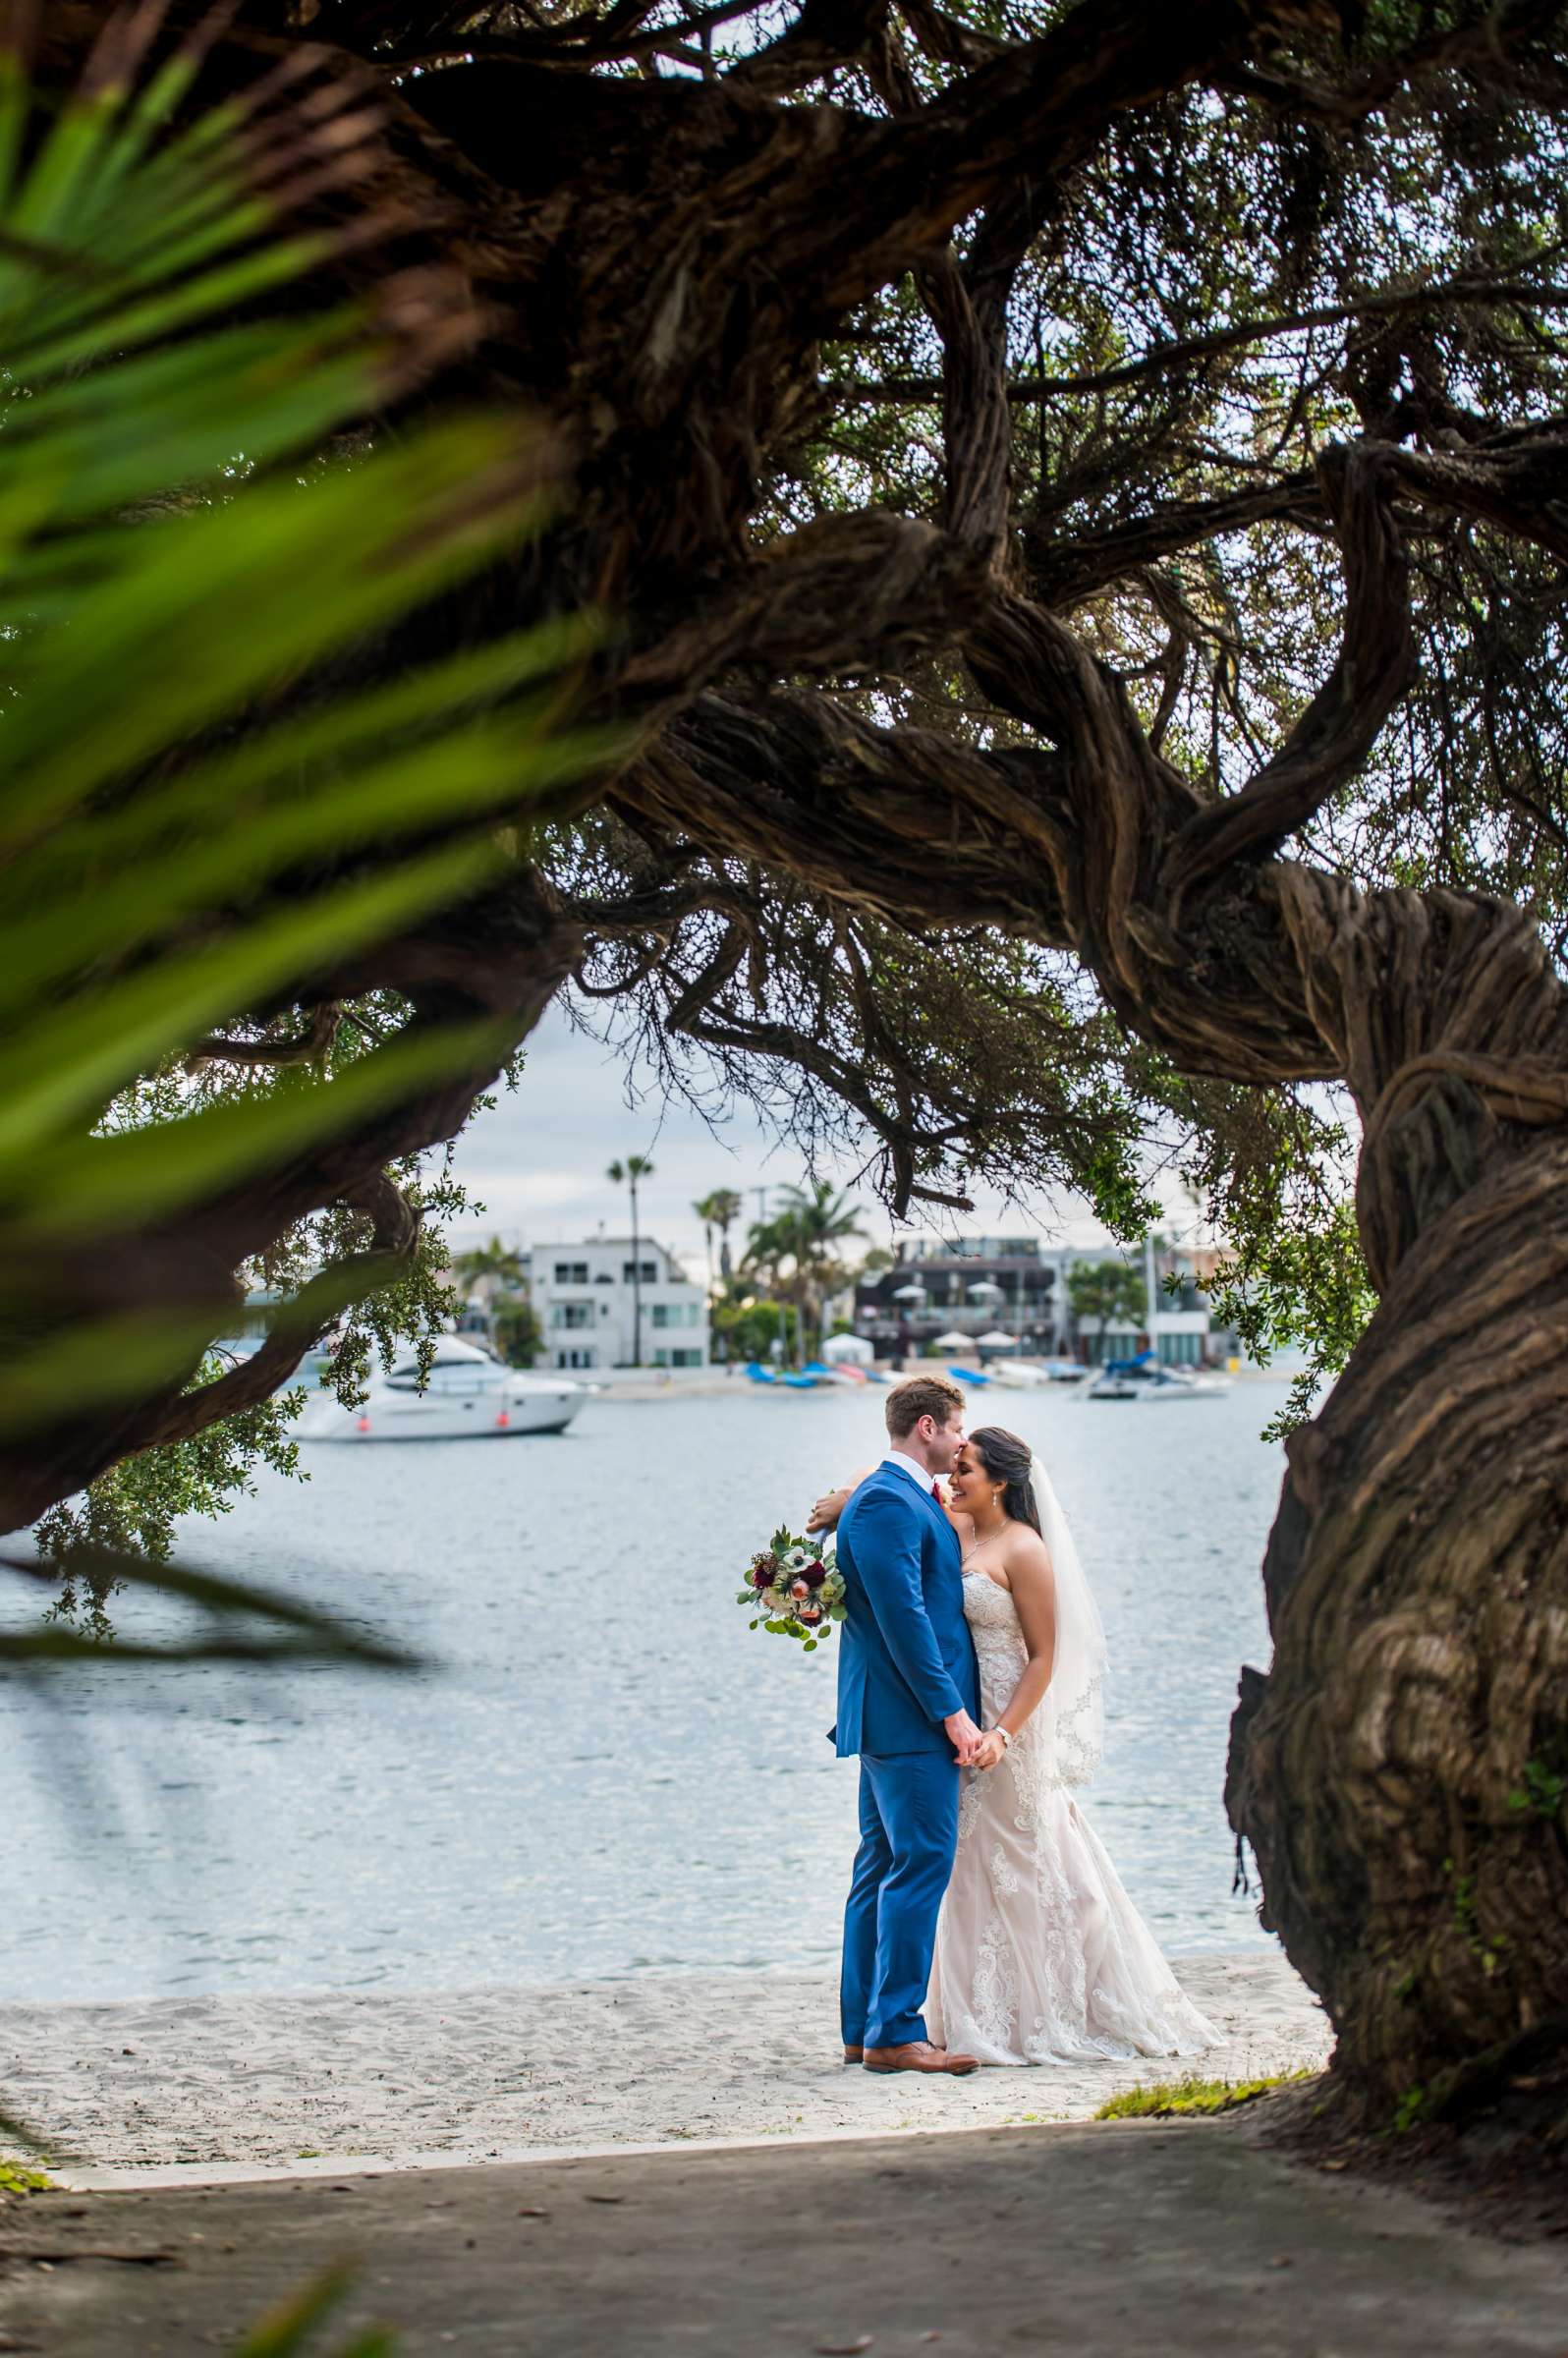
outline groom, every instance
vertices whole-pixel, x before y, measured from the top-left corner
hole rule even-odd
[[[950,1378],[936,1375],[908,1377],[886,1395],[889,1454],[850,1497],[837,1527],[837,1564],[847,1586],[838,1668],[837,1754],[861,1757],[859,1846],[846,1909],[841,1993],[845,2060],[875,2072],[971,2072],[978,2060],[930,2045],[922,2010],[930,1971],[937,1918],[956,1848],[960,1768],[980,1745],[978,1664],[964,1613],[960,1544],[936,1496],[936,1478],[950,1471],[963,1445],[964,1394]]]

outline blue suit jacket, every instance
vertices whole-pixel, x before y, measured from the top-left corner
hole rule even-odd
[[[960,1544],[937,1503],[898,1468],[884,1464],[862,1484],[848,1502],[837,1529],[837,1563],[847,1586],[838,1665],[838,1720],[831,1733],[839,1756],[953,1752],[941,1721],[961,1708],[979,1718],[979,1675],[973,1643],[964,1614]]]

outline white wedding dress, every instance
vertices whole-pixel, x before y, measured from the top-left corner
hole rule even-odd
[[[1217,2032],[1185,1995],[1069,1788],[1089,1780],[1100,1753],[1103,1636],[1060,1509],[1036,1462],[1035,1486],[1056,1580],[1058,1640],[1051,1687],[1007,1753],[992,1770],[963,1770],[957,1852],[939,1922],[926,2011],[928,2035],[937,2043],[996,2066],[1191,2054],[1217,2044]],[[993,1725],[1011,1699],[1029,1656],[1011,1594],[984,1572],[967,1572],[964,1608],[977,1646],[983,1724]]]

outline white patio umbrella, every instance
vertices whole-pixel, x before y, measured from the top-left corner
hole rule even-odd
[[[868,1339],[852,1333],[841,1333],[828,1338],[823,1346],[823,1360],[830,1365],[849,1364],[868,1367],[874,1360],[873,1346]]]
[[[973,1338],[956,1330],[934,1337],[934,1347],[941,1351],[952,1351],[970,1348]]]
[[[913,1303],[924,1303],[927,1297],[927,1289],[918,1281],[894,1290],[892,1298],[897,1301],[907,1301]]]
[[[992,1279],[982,1279],[969,1285],[966,1290],[971,1299],[978,1302],[999,1302],[1005,1299],[1004,1289]]]
[[[980,1336],[978,1340],[980,1347],[993,1350],[1016,1349],[1021,1341],[1019,1337],[998,1328]]]

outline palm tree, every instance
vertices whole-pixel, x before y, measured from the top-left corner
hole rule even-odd
[[[728,1230],[743,1208],[743,1200],[739,1192],[731,1189],[716,1189],[693,1204],[693,1209],[703,1224],[707,1263],[709,1296],[715,1291],[712,1253],[712,1234],[715,1227],[721,1232],[720,1274],[726,1282],[732,1274],[728,1238]]]
[[[804,1305],[811,1308],[820,1349],[823,1299],[831,1283],[842,1282],[842,1262],[834,1247],[866,1235],[858,1207],[849,1196],[835,1190],[828,1182],[816,1181],[809,1188],[786,1186],[783,1206],[777,1224],[787,1238],[797,1268]]]
[[[792,1294],[798,1295],[801,1277],[797,1231],[788,1216],[780,1214],[753,1224],[749,1231],[743,1270],[756,1279],[763,1297],[781,1310],[783,1319],[783,1344],[787,1355],[802,1356],[801,1352],[790,1353],[789,1302]],[[783,1273],[787,1263],[793,1274],[787,1281]]]
[[[717,1225],[716,1193],[711,1193],[701,1199],[694,1201],[692,1209],[703,1225],[708,1296],[711,1302],[714,1290],[713,1244],[713,1228]]]
[[[606,1175],[614,1185],[626,1184],[629,1189],[632,1226],[634,1314],[634,1367],[641,1368],[641,1271],[638,1192],[640,1183],[653,1175],[654,1167],[649,1157],[631,1153],[624,1163],[618,1158],[609,1164]]]
[[[704,1201],[711,1208],[711,1216],[720,1233],[720,1275],[727,1280],[733,1275],[728,1236],[731,1225],[740,1216],[744,1207],[743,1198],[739,1191],[722,1188],[711,1192]]]
[[[528,1302],[529,1280],[525,1258],[518,1247],[504,1244],[494,1233],[487,1244],[451,1256],[451,1272],[471,1297],[477,1286],[487,1287],[482,1304],[486,1336],[492,1349],[516,1365],[531,1365],[538,1343],[535,1316]],[[527,1361],[512,1359],[512,1347],[519,1342],[521,1314],[533,1323],[523,1340],[530,1354]]]
[[[504,1290],[513,1290],[525,1284],[527,1273],[521,1252],[517,1247],[504,1245],[499,1236],[493,1235],[488,1244],[453,1256],[451,1264],[454,1274],[471,1285],[484,1278],[494,1278]]]

